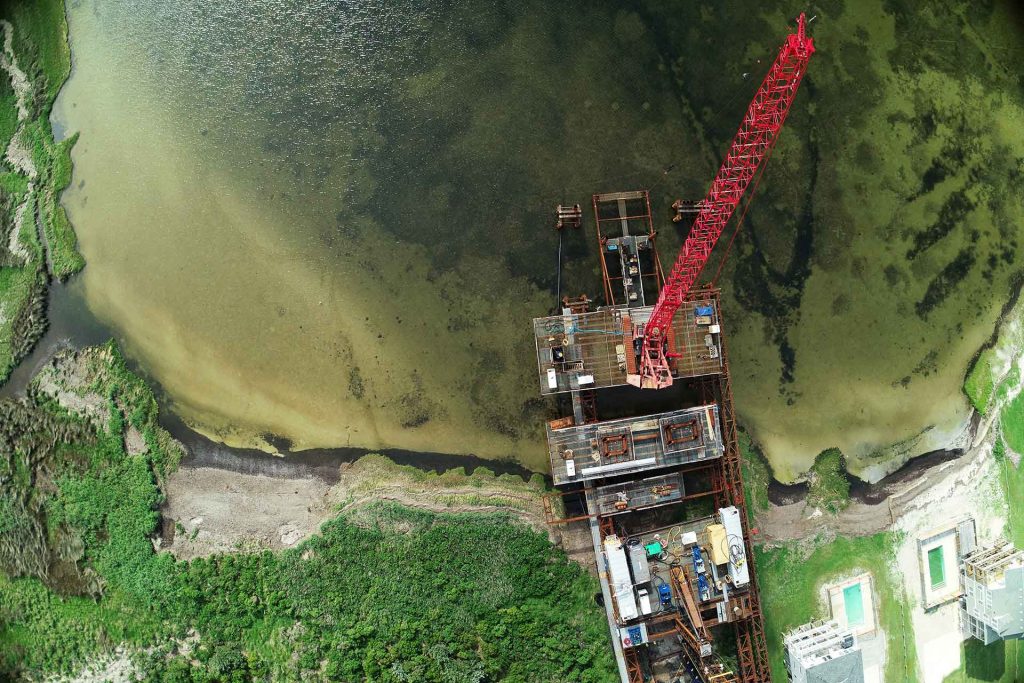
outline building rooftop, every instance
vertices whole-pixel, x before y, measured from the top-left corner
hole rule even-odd
[[[543,396],[582,389],[593,389],[627,385],[626,375],[635,373],[636,357],[632,347],[632,326],[646,323],[654,307],[629,308],[621,306],[603,308],[593,312],[559,315],[534,319],[533,325],[538,365],[538,378]],[[674,317],[669,344],[679,356],[671,361],[675,377],[682,378],[711,375],[721,373],[720,333],[717,297],[709,293],[706,297],[685,301]]]
[[[565,421],[556,421],[547,425],[547,439],[553,482],[558,485],[685,464],[695,461],[720,457],[723,452],[717,405],[707,405],[647,416],[578,425],[561,426]]]
[[[1024,550],[1019,550],[1010,543],[979,549],[963,558],[963,571],[966,576],[990,588],[999,587],[1005,582],[1005,574],[1008,569],[1020,567],[1024,567]]]
[[[976,638],[986,645],[1001,640],[1024,638],[1024,550],[1018,550],[1011,544],[1006,543],[995,546],[979,549],[963,558],[961,571],[964,593],[960,603],[962,624],[967,634]]]
[[[863,657],[852,631],[843,628],[833,620],[806,624],[785,635],[786,664],[794,683],[864,683]]]

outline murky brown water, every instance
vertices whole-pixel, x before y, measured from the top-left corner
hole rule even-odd
[[[130,354],[163,385],[179,415],[205,433],[230,444],[271,446],[266,434],[283,436],[297,447],[353,446],[515,457],[531,467],[546,463],[527,322],[553,305],[556,241],[548,214],[558,201],[585,201],[595,191],[651,187],[667,256],[679,239],[665,209],[675,196],[700,197],[754,85],[784,28],[784,11],[755,15],[738,2],[696,19],[693,7],[627,10],[617,6],[478,3],[286,2],[79,0],[68,9],[75,70],[60,99],[54,117],[82,135],[74,152],[75,184],[64,198],[89,264],[82,276],[85,297],[94,313],[118,332]],[[967,361],[986,335],[1008,290],[1008,265],[983,278],[985,259],[1011,237],[989,230],[972,237],[968,222],[909,263],[907,246],[993,147],[1019,148],[1020,105],[980,86],[987,105],[959,112],[968,97],[949,88],[972,79],[894,70],[895,23],[887,8],[843,4],[814,24],[820,55],[747,225],[723,277],[739,412],[784,479],[799,473],[824,448],[838,445],[865,467],[885,462],[867,455],[932,428],[906,452],[938,449],[968,414],[959,387]],[[992,146],[970,150],[946,183],[910,200],[957,116],[994,133]],[[942,305],[924,317],[914,311],[930,284],[965,243],[976,247],[975,266]],[[568,238],[562,291],[598,293],[599,277],[589,234]],[[813,247],[800,257],[799,225],[813,215]],[[800,292],[775,307],[750,291],[786,291]],[[930,138],[914,138],[921,118],[940,121]],[[787,347],[795,356],[788,381],[782,358]],[[1018,202],[1002,212],[1003,219],[1022,213]],[[785,272],[799,261],[806,273]]]
[[[183,416],[204,431],[235,445],[261,443],[260,433],[281,435],[300,447],[343,445],[472,452],[491,457],[510,455],[539,467],[537,431],[499,433],[487,418],[493,410],[506,410],[515,426],[527,377],[505,335],[550,301],[522,280],[512,279],[501,262],[457,263],[436,270],[422,247],[401,242],[368,219],[337,218],[339,198],[257,146],[261,121],[208,120],[211,103],[181,99],[181,82],[154,83],[153,55],[139,34],[110,39],[117,30],[134,26],[129,7],[82,3],[70,12],[76,71],[61,97],[56,116],[83,133],[75,152],[76,186],[64,197],[89,265],[82,278],[90,308],[120,332],[130,353],[158,378]],[[461,341],[448,331],[456,317],[474,334]],[[341,176],[329,182],[333,188],[348,181]]]

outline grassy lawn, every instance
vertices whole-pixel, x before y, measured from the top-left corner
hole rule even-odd
[[[881,604],[876,605],[878,620],[887,640],[887,658],[884,680],[910,683],[917,680],[916,656],[910,617],[899,592],[899,583],[891,574],[889,566],[894,554],[895,536],[887,532],[867,537],[849,538],[841,537],[829,544],[818,548],[808,557],[804,557],[791,545],[770,549],[755,548],[759,582],[761,586],[767,639],[774,681],[786,681],[786,673],[783,661],[782,635],[789,629],[825,615],[818,607],[819,591],[823,584],[838,576],[860,570],[870,571]]]
[[[962,668],[946,677],[943,683],[961,683],[988,682],[1011,683],[1024,680],[1024,644],[1018,641],[999,642],[986,646],[971,638],[961,645]],[[993,456],[1000,465],[1000,478],[1009,508],[1007,537],[1018,547],[1024,547],[1024,467],[1017,468],[1005,455],[1006,446],[1002,439],[997,439],[993,448]],[[1007,423],[1012,424],[1015,439],[1020,437],[1020,398],[1005,407],[1002,415],[1003,437],[1007,439]],[[1015,413],[1007,420],[1010,410]],[[1009,380],[1003,382],[1001,386],[1007,384]]]
[[[1003,407],[1000,417],[1002,436],[1008,446],[1018,453],[1024,453],[1024,392],[1022,392]]]
[[[944,679],[944,683],[966,683],[985,682],[1014,683],[1023,679],[1019,676],[1024,675],[1024,646],[1018,641],[997,642],[987,646],[976,640],[970,639],[961,645],[961,654],[964,665],[962,669],[951,674]]]
[[[1008,518],[1007,522],[1009,539],[1019,548],[1024,548],[1024,463],[1017,468],[1005,455],[1005,446],[1001,440],[997,440],[993,449],[993,454],[1000,465],[1000,478],[1005,492],[1008,505]]]

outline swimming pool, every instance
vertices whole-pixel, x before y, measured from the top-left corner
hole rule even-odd
[[[847,621],[848,626],[858,626],[863,625],[865,616],[862,595],[862,584],[859,582],[843,589],[843,596]]]

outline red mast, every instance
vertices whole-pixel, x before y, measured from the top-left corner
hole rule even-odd
[[[814,51],[813,40],[806,36],[806,16],[802,13],[798,19],[797,32],[788,36],[771,68],[754,97],[726,157],[705,198],[699,205],[699,213],[662,289],[647,324],[634,327],[634,340],[642,339],[639,368],[639,374],[626,376],[629,383],[642,388],[665,388],[672,384],[672,375],[668,364],[667,333],[675,313],[697,280],[725,226],[728,222],[748,186],[774,145],[806,69],[807,63]]]

